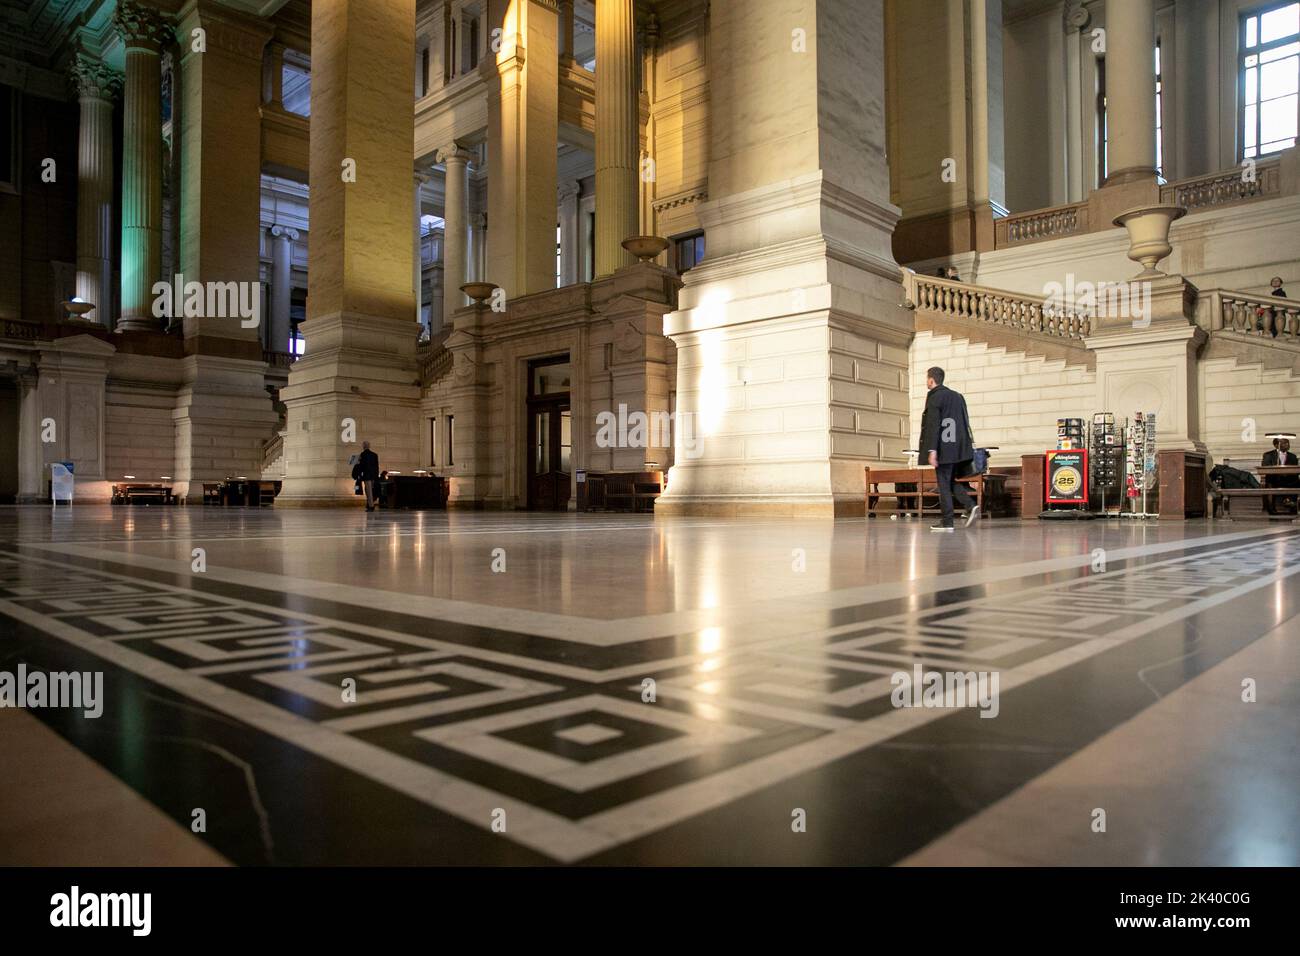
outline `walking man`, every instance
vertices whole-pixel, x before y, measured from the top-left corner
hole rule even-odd
[[[358,464],[366,500],[366,512],[372,512],[376,507],[375,482],[380,478],[378,455],[371,450],[369,441],[363,441],[363,450],[359,457]]]
[[[922,420],[920,450],[935,469],[942,515],[939,523],[931,526],[932,532],[952,532],[954,528],[954,496],[968,513],[965,524],[967,528],[977,520],[980,510],[963,484],[955,481],[956,477],[968,475],[974,455],[974,450],[966,403],[961,394],[944,386],[945,371],[941,368],[933,367],[927,370],[927,398]]]

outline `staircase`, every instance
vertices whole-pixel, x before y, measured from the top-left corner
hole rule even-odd
[[[284,454],[284,441],[287,431],[281,430],[264,444],[262,456],[261,480],[283,480],[286,474]]]
[[[1039,298],[1018,293],[967,284],[960,281],[923,276],[910,269],[902,268],[905,306],[915,311],[915,330],[987,343],[990,348],[999,348],[1095,369],[1095,357],[1083,343],[1091,331],[1093,316],[1067,305],[1051,309]]]

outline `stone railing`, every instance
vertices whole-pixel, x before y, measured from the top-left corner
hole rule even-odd
[[[435,342],[425,342],[417,346],[417,362],[419,370],[419,383],[425,387],[433,384],[451,371],[455,356],[445,347],[445,336]]]
[[[283,455],[285,434],[278,431],[274,436],[264,443],[262,453],[261,473],[263,474]]]
[[[994,224],[994,244],[998,249],[1089,232],[1089,209],[1087,201],[1006,216],[996,220]]]
[[[263,352],[265,364],[278,369],[289,369],[293,362],[296,361],[297,356],[290,353],[284,352],[264,350]]]
[[[966,284],[958,281],[922,276],[909,269],[903,269],[903,282],[907,307],[943,316],[999,326],[1012,331],[1080,341],[1091,333],[1093,317],[1070,306],[1046,307],[1042,299],[1017,293]]]
[[[33,341],[41,337],[43,326],[39,323],[5,319],[0,327],[0,338],[28,341]]]
[[[1207,208],[1234,204],[1281,195],[1281,165],[1278,157],[1258,161],[1248,177],[1246,169],[1238,167],[1207,175],[1175,181],[1161,186],[1160,203],[1179,205],[1193,212]]]
[[[1202,313],[1209,326],[1208,331],[1227,331],[1253,336],[1269,342],[1274,340],[1291,343],[1300,343],[1300,300],[1264,295],[1216,289],[1201,294],[1209,303],[1208,313]]]

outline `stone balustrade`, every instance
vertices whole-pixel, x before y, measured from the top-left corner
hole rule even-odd
[[[967,284],[958,281],[922,276],[909,269],[903,269],[903,280],[906,302],[909,308],[948,317],[995,325],[1012,331],[1080,341],[1091,333],[1092,316],[1070,306],[1048,307],[1038,298],[1012,292]]]
[[[996,220],[994,234],[995,248],[1000,249],[1030,243],[1089,232],[1089,203],[1082,202],[1011,215]]]
[[[435,344],[423,343],[417,347],[417,359],[420,375],[420,384],[427,387],[440,379],[450,372],[454,361],[453,353],[447,349],[441,341]]]
[[[1161,186],[1160,203],[1182,206],[1192,212],[1204,209],[1281,195],[1281,168],[1280,157],[1259,160],[1252,168],[1236,167],[1207,175],[1175,181]]]
[[[1300,344],[1300,300],[1224,290],[1210,290],[1208,294],[1210,331],[1225,331]]]

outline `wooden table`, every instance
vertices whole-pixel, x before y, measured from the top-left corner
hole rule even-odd
[[[941,514],[938,487],[934,467],[898,468],[873,468],[868,465],[865,469],[866,511],[868,516],[879,513],[880,499],[893,498],[899,505],[893,513],[916,514],[920,517]],[[982,473],[956,479],[968,485],[984,517],[991,517],[990,509],[984,508],[986,497],[993,500],[1003,497],[1007,475]],[[897,489],[898,484],[913,484],[917,490],[910,491]],[[902,499],[911,499],[912,508],[901,507]],[[880,491],[881,484],[893,485],[892,491]]]

